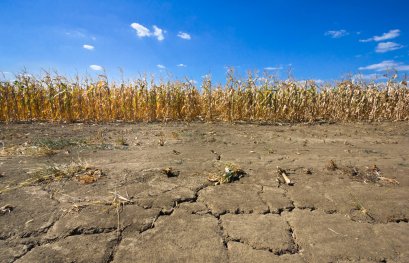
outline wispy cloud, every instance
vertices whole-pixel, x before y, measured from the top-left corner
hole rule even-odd
[[[161,69],[165,69],[167,67],[163,66],[165,65],[159,64],[158,63],[157,68]]]
[[[375,50],[378,53],[383,53],[391,51],[396,50],[403,48],[403,45],[397,44],[399,43],[391,42],[379,42]]]
[[[68,30],[70,31],[66,31],[65,34],[66,36],[74,38],[85,38],[88,36],[85,33],[79,30]]]
[[[83,48],[89,50],[94,50],[94,46],[86,44],[85,45],[84,43]]]
[[[378,42],[387,40],[395,38],[399,36],[400,36],[400,31],[399,29],[396,29],[392,30],[388,31],[390,32],[384,33],[380,36],[375,36],[367,39],[359,40],[361,42],[369,42],[373,41]]]
[[[103,67],[98,65],[94,65],[96,64],[88,66],[93,70],[96,71],[102,71],[103,69]]]
[[[133,23],[130,25],[136,32],[138,37],[142,38],[145,37],[156,37],[158,41],[162,41],[165,39],[164,35],[165,31],[155,25],[153,25],[153,32],[152,32],[146,27],[138,23]]]
[[[182,32],[180,31],[177,36],[182,39],[189,40],[191,39],[191,35],[185,32]]]
[[[264,70],[271,71],[276,70],[280,70],[283,68],[281,67],[274,67],[268,66],[270,67],[264,67]]]
[[[349,35],[349,32],[345,31],[347,30],[342,29],[340,30],[330,30],[326,32],[325,33],[326,36],[329,36],[333,38],[339,38]]]
[[[407,65],[401,62],[396,62],[393,60],[387,60],[376,64],[372,64],[364,67],[359,67],[359,70],[370,70],[379,71],[377,72],[393,69],[395,69],[399,71],[409,71],[409,65]]]
[[[79,28],[81,29],[67,30],[63,30],[62,32],[66,37],[76,39],[81,39],[84,41],[96,41],[97,38],[86,30]]]
[[[181,63],[176,66],[178,67],[186,67],[188,66],[182,63]]]

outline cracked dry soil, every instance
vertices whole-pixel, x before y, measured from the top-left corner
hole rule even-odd
[[[409,123],[401,123],[294,125],[219,124],[212,123],[122,124],[0,124],[0,139],[4,144],[0,158],[0,262],[342,262],[409,262]],[[72,178],[24,183],[34,175],[34,171],[72,162],[84,164],[100,169],[104,175],[85,184]],[[221,173],[231,162],[247,173],[237,182],[215,185],[207,180],[209,173]],[[358,174],[369,173],[375,164],[382,176],[393,180],[368,180]],[[289,186],[277,180],[277,166],[285,169],[294,185]],[[337,165],[337,169],[327,169],[330,159]],[[47,154],[34,154],[40,149],[47,150]],[[24,152],[28,146],[36,151]]]

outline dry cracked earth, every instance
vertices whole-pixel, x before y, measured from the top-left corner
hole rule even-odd
[[[405,122],[397,123],[355,124],[273,125],[200,123],[126,124],[121,123],[103,124],[0,124],[0,262],[346,262],[409,262],[409,124]],[[60,170],[53,168],[72,163],[90,167],[101,172],[93,180],[77,181],[78,174],[62,177],[55,176]],[[235,164],[247,173],[239,181],[217,185],[208,180],[209,174],[223,173],[225,166]],[[277,171],[277,166],[285,170],[293,185],[283,183]],[[40,171],[53,171],[54,177],[39,177]],[[163,172],[167,168],[172,168],[171,173]]]

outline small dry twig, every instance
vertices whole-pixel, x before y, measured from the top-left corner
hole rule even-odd
[[[281,168],[277,166],[277,168],[278,174],[282,176],[286,184],[291,186],[295,184],[288,178],[287,173],[284,169],[281,169]]]

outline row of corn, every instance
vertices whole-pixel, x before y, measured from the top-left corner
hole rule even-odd
[[[15,81],[0,81],[0,121],[6,122],[21,121],[117,121],[157,121],[180,120],[189,121],[200,120],[243,121],[307,122],[320,120],[335,121],[388,121],[409,120],[409,91],[406,85],[391,81],[380,84],[357,84],[351,81],[344,81],[328,86],[319,86],[314,82],[278,81],[260,80],[251,75],[245,80],[237,80],[230,76],[224,85],[214,85],[209,78],[204,79],[202,85],[196,86],[189,81],[183,82],[179,81],[156,83],[143,78],[124,84],[108,83],[107,78],[101,78],[97,81],[70,81],[63,77],[47,75],[37,78],[27,75],[18,76]]]

